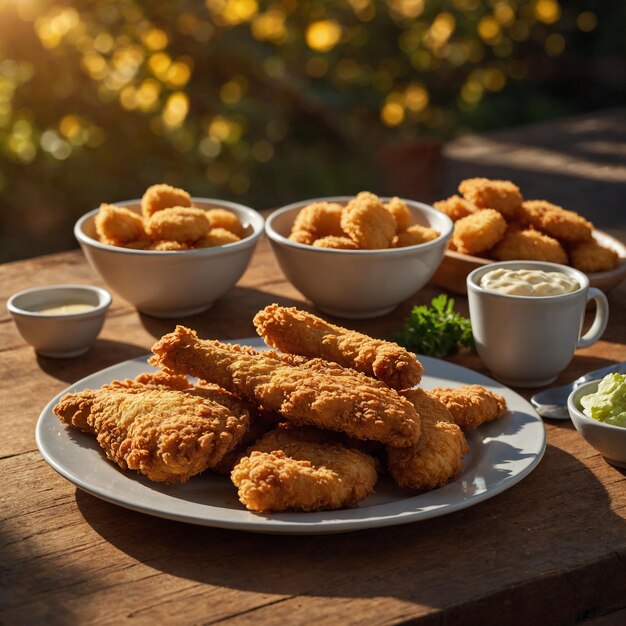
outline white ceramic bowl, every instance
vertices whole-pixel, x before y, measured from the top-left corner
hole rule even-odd
[[[581,385],[571,393],[568,399],[568,409],[572,422],[577,430],[591,446],[597,450],[609,464],[622,468],[626,468],[626,428],[609,424],[590,418],[583,414],[580,399],[584,396],[597,391],[600,380],[596,380]]]
[[[389,312],[424,286],[438,268],[453,230],[453,223],[447,216],[428,205],[416,201],[404,200],[411,212],[412,223],[434,228],[441,233],[439,237],[427,243],[399,248],[372,250],[344,250],[319,248],[294,242],[288,239],[295,217],[302,208],[310,203],[322,201],[347,203],[352,197],[338,197],[320,198],[293,203],[275,211],[266,221],[266,231],[278,261],[285,275],[292,284],[320,310],[338,317],[357,319],[371,318],[381,316]]]
[[[139,250],[108,245],[98,241],[94,221],[99,209],[91,211],[79,219],[74,228],[74,233],[88,261],[108,286],[142,312],[159,318],[172,318],[192,315],[209,309],[213,303],[233,287],[245,271],[255,246],[263,232],[264,217],[252,209],[232,202],[203,198],[192,198],[194,206],[206,209],[218,207],[227,209],[236,214],[244,227],[244,237],[239,241],[228,245],[183,251],[161,251]],[[115,204],[140,213],[140,200],[132,200]]]
[[[44,287],[28,289],[12,295],[7,302],[7,307],[12,316],[21,335],[40,355],[55,358],[64,358],[78,356],[86,352],[96,339],[103,325],[106,311],[111,303],[111,294],[103,288],[80,285],[55,285]],[[58,306],[69,303],[90,305],[91,309],[83,312],[50,314],[42,313],[41,309]]]

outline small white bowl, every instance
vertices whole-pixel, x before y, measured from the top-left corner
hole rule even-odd
[[[98,239],[95,227],[95,218],[99,209],[90,211],[79,219],[74,228],[74,233],[88,261],[109,287],[142,312],[160,318],[174,318],[192,315],[208,309],[222,296],[233,287],[245,271],[253,251],[263,232],[264,217],[252,209],[235,203],[214,199],[192,198],[194,206],[205,209],[224,208],[236,214],[244,228],[244,236],[240,241],[222,246],[180,251],[156,251],[124,248],[101,243]],[[140,214],[140,199],[115,203]]]
[[[404,200],[411,213],[411,223],[434,228],[441,233],[439,237],[427,243],[399,248],[367,250],[345,250],[320,248],[295,242],[288,239],[296,216],[303,207],[314,202],[327,201],[345,204],[353,198],[342,196],[307,200],[288,205],[272,213],[266,221],[266,232],[282,270],[289,281],[320,310],[334,316],[355,319],[363,319],[381,316],[389,312],[424,286],[438,268],[453,230],[453,223],[447,216],[428,205],[416,201]]]
[[[55,285],[44,287],[28,289],[12,295],[7,302],[7,309],[11,314],[22,337],[35,348],[36,352],[43,356],[57,358],[75,357],[85,353],[96,339],[103,325],[106,311],[112,302],[111,294],[103,288],[80,285]],[[90,305],[91,309],[83,312],[50,314],[41,312],[42,309],[59,306],[66,303]]]
[[[568,396],[568,410],[574,426],[587,442],[601,454],[609,464],[622,468],[626,468],[626,428],[602,422],[584,415],[580,402],[582,397],[597,391],[600,380],[595,380],[581,385]]]

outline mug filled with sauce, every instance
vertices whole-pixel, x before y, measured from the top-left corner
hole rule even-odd
[[[587,276],[576,269],[558,264],[529,261],[510,261],[483,266],[470,273],[467,278],[468,296],[472,328],[478,354],[494,376],[509,385],[525,387],[538,387],[551,383],[570,362],[576,349],[593,344],[601,337],[607,325],[609,310],[607,299],[600,290],[590,287]],[[592,300],[596,303],[595,319],[589,329],[581,338],[581,332],[587,303]]]

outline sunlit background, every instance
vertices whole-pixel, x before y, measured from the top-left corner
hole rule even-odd
[[[77,217],[100,203],[138,197],[148,185],[163,181],[186,188],[194,195],[231,199],[261,209],[312,196],[352,193],[363,188],[390,194],[398,160],[414,159],[417,180],[421,153],[433,155],[440,143],[468,132],[479,132],[623,104],[626,84],[626,2],[607,0],[390,0],[308,1],[287,0],[119,1],[0,0],[0,262],[75,247],[71,226]],[[438,192],[436,177],[422,189],[406,184],[426,201]]]

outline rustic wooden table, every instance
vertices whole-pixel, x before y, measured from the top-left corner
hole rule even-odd
[[[173,329],[174,322],[143,316],[115,295],[101,337],[85,357],[60,361],[39,357],[20,338],[3,305],[10,294],[26,287],[64,282],[101,284],[78,250],[0,266],[0,348],[1,352],[0,521],[0,624],[208,624],[221,621],[243,624],[507,624],[626,623],[626,473],[610,466],[579,436],[569,421],[546,421],[548,446],[543,460],[529,477],[498,496],[458,513],[407,525],[327,536],[272,536],[192,526],[137,513],[106,503],[79,490],[51,470],[35,447],[34,431],[39,412],[52,397],[76,380],[108,366],[146,353],[156,338]],[[285,280],[265,240],[261,242],[240,284],[206,313],[182,320],[205,337],[242,338],[254,335],[251,319],[258,309],[272,302],[307,307],[298,293]],[[608,294],[613,314],[606,335],[595,346],[579,351],[557,383],[565,383],[583,373],[626,358],[626,284]],[[428,302],[439,290],[428,286],[385,318],[347,324],[378,337],[390,339],[413,304]],[[456,362],[487,374],[477,356],[455,357]],[[467,313],[466,299],[460,297],[457,305]],[[528,398],[531,391],[517,390]]]

